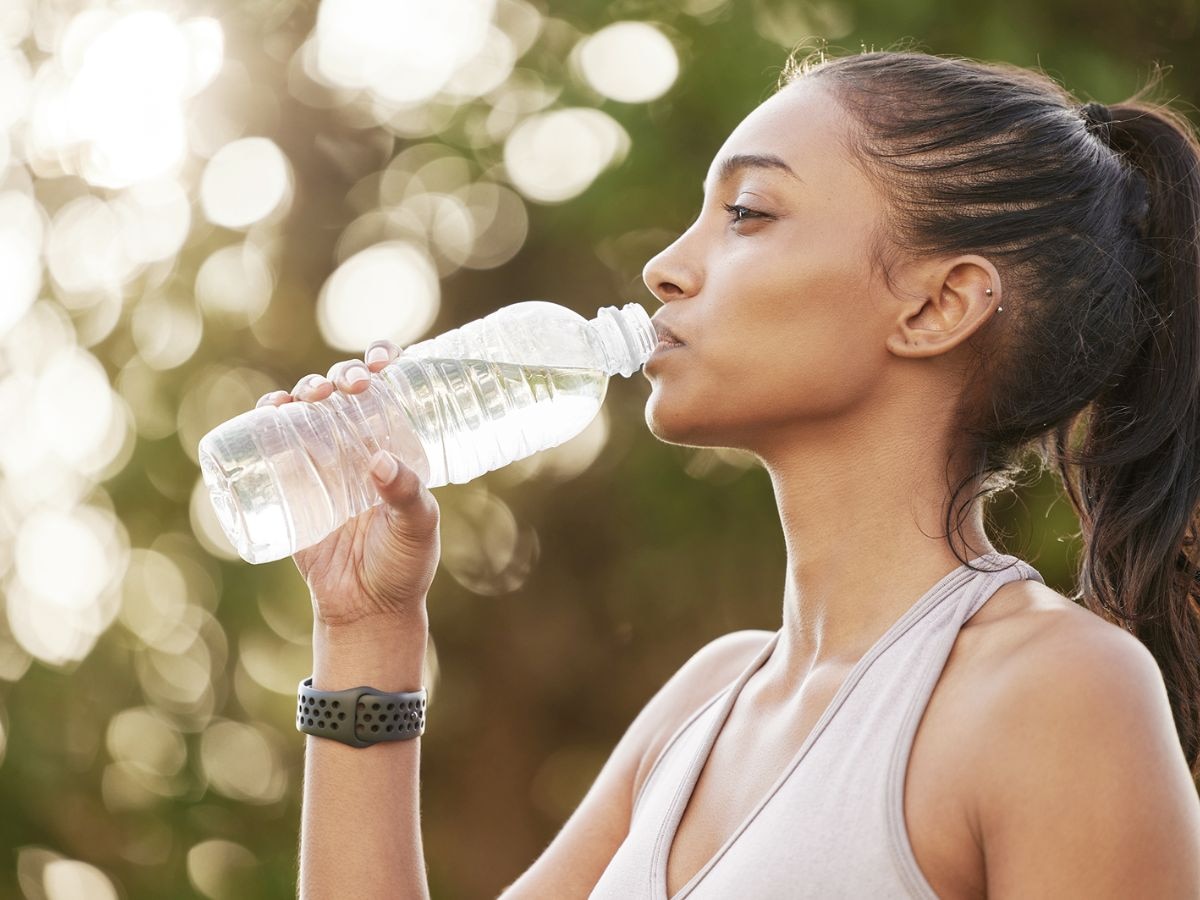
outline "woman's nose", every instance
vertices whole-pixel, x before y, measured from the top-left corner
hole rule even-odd
[[[683,253],[683,246],[686,233],[646,263],[642,273],[643,281],[653,294],[662,302],[693,295],[699,290],[700,280],[696,267],[688,262]]]

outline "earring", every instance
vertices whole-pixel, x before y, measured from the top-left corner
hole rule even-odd
[[[993,292],[992,289],[988,288],[989,289],[985,289],[985,294],[988,296],[992,296]]]
[[[1003,311],[1003,307],[1002,306],[998,306],[997,308],[997,312],[999,312]]]

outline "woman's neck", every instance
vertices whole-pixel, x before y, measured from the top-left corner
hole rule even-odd
[[[927,440],[906,448],[898,441],[875,443],[860,440],[853,449],[828,446],[824,460],[807,453],[791,457],[801,463],[767,465],[775,492],[787,553],[781,639],[771,668],[798,683],[807,671],[825,664],[853,663],[936,582],[961,564],[946,541],[943,506],[948,492],[940,456]],[[966,561],[995,551],[984,530],[981,505],[976,500],[955,538],[955,546]]]

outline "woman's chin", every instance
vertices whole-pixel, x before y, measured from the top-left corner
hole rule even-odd
[[[701,416],[679,412],[671,413],[656,402],[652,396],[646,407],[645,420],[649,430],[657,439],[666,443],[697,447],[717,445],[708,442],[712,435],[706,434],[706,426],[711,427],[711,421],[706,422]]]
[[[649,431],[659,440],[674,443],[678,425],[673,418],[664,414],[664,412],[652,397],[647,403],[644,418]]]

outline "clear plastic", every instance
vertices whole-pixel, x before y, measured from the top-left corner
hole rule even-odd
[[[414,469],[429,488],[463,482],[576,436],[599,412],[611,375],[631,376],[645,363],[658,341],[648,315],[640,304],[603,308],[589,321],[568,308],[544,301],[524,301],[431,339],[408,346],[397,360],[372,376],[367,390],[351,395],[336,391],[325,400],[259,407],[241,414],[209,432],[198,445],[201,470],[220,524],[241,557],[252,564],[275,560],[313,545],[347,521],[381,501],[369,477],[367,461],[379,448],[389,450]]]

